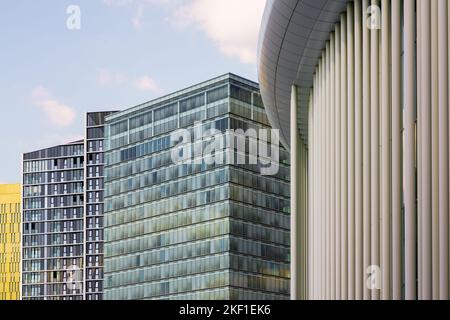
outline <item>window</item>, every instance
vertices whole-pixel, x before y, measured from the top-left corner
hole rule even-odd
[[[207,103],[211,103],[216,101],[221,100],[227,97],[228,95],[228,86],[223,86],[218,88],[217,88],[208,92],[207,95]]]
[[[238,100],[251,104],[251,92],[242,88],[232,85],[231,86],[231,91],[230,93],[231,97],[232,97]]]
[[[119,122],[112,125],[111,126],[111,134],[112,136],[117,135],[124,132],[128,131],[128,121],[126,120]]]
[[[177,112],[177,105],[176,103],[158,109],[154,111],[154,121],[158,121],[172,116],[176,114]]]
[[[186,112],[187,111],[204,105],[205,103],[205,95],[203,94],[199,94],[199,95],[180,101],[180,113]]]

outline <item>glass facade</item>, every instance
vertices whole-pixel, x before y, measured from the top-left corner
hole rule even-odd
[[[38,299],[53,300],[62,299],[79,300],[83,298],[84,213],[84,141],[78,141],[73,143],[24,154],[23,171],[23,181],[22,252],[23,258],[22,273],[22,299],[27,300]]]
[[[270,129],[257,84],[239,77],[229,74],[162,98],[107,117],[105,131],[105,279],[104,299],[289,299],[290,190],[288,153],[281,146],[279,151],[278,172],[271,176],[260,175],[261,164],[210,163],[202,152],[192,163],[172,162],[172,153],[175,143],[170,135],[177,129],[186,129],[193,138],[199,132],[215,129],[225,136],[224,154],[249,160],[249,147],[242,155],[230,141],[235,139],[230,130]],[[205,141],[195,141],[194,150]],[[251,141],[247,136],[246,146]]]

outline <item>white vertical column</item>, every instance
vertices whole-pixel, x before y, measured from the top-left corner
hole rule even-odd
[[[320,132],[320,115],[322,92],[322,88],[320,66],[320,62],[317,71],[317,81],[318,85],[317,96],[317,100],[315,113],[316,131],[315,135],[316,143],[316,172],[315,176],[316,182],[316,211],[314,216],[315,224],[314,228],[315,248],[315,257],[316,263],[315,270],[315,290],[316,292],[315,299],[320,299],[320,275],[321,277],[320,268],[320,233],[319,233],[321,201],[320,200],[320,190],[321,186],[320,181],[320,164],[320,141],[321,137]]]
[[[330,176],[331,180],[330,184],[331,188],[331,212],[330,221],[331,225],[330,232],[330,238],[331,242],[330,247],[331,266],[330,285],[330,298],[335,301],[336,297],[336,243],[335,239],[336,229],[336,213],[337,215],[336,204],[336,146],[335,140],[336,134],[336,110],[335,89],[336,84],[335,79],[335,33],[331,34],[330,47],[330,57],[331,61],[330,66],[330,89],[331,87],[330,95],[331,99],[330,110],[330,131],[331,129],[330,146],[331,169]]]
[[[336,252],[336,299],[339,300],[343,298],[341,294],[341,252],[340,254],[341,246],[341,201],[342,197],[341,182],[342,173],[341,172],[341,154],[342,150],[341,145],[341,115],[342,111],[341,104],[341,44],[340,25],[338,24],[335,29],[335,37],[336,53],[335,60],[336,58],[335,69],[335,85],[336,83],[335,92],[336,113],[335,117],[336,131],[335,137],[336,155],[336,206],[335,210],[336,214],[336,239],[335,244]]]
[[[447,8],[448,12],[447,17],[448,29],[447,33],[448,37],[447,45],[450,46],[450,6],[447,2]],[[450,203],[450,169],[449,171],[449,180],[448,197]],[[448,68],[449,66],[448,73],[448,77],[450,77],[450,61],[447,60]],[[448,251],[449,262],[447,263],[449,264],[448,269],[450,273],[450,251]],[[450,282],[447,283],[449,293],[448,294],[450,297]],[[448,126],[450,126],[450,112],[448,112],[449,117],[448,120]],[[450,59],[448,55],[449,55],[450,51],[450,48],[448,48],[447,55],[447,59]],[[447,92],[450,92],[450,79],[447,79],[447,80],[449,87],[449,91]],[[448,235],[450,239],[450,221],[449,224]],[[450,152],[450,137],[448,138],[449,148],[449,154]],[[448,242],[447,241],[448,250],[450,250],[450,243]],[[448,99],[447,103],[449,103],[450,98],[446,98]],[[450,135],[450,127],[448,127],[449,133]],[[450,208],[450,204],[449,202],[449,206]]]
[[[341,298],[346,300],[348,296],[348,139],[347,141],[348,128],[347,119],[348,121],[347,86],[348,88],[347,79],[347,18],[345,14],[341,14],[341,95],[341,174]]]
[[[421,176],[421,199],[422,199],[420,211],[421,230],[421,240],[420,242],[422,251],[421,258],[422,273],[420,278],[421,288],[421,299],[427,300],[432,298],[432,221],[431,217],[432,207],[432,178],[432,159],[431,155],[432,151],[431,144],[431,125],[432,123],[430,106],[431,100],[431,45],[430,28],[431,24],[430,15],[431,4],[429,0],[419,0],[421,7],[419,11],[421,18],[421,23],[418,25],[421,33],[421,39],[419,43],[419,50],[421,50],[421,85],[419,89],[421,92],[420,109],[421,124],[419,132],[421,139],[419,146],[422,164],[419,168],[419,176]]]
[[[347,90],[347,110],[348,136],[347,140],[348,148],[348,217],[347,221],[348,243],[348,264],[347,268],[348,278],[348,294],[347,298],[350,300],[355,300],[355,72],[354,29],[354,10],[353,3],[349,3],[347,6]]]
[[[365,300],[371,300],[371,293],[365,281],[367,268],[371,265],[371,185],[371,109],[370,88],[371,70],[370,66],[371,58],[371,51],[370,47],[371,43],[370,38],[370,31],[366,25],[366,21],[368,18],[366,11],[370,4],[369,0],[363,0],[362,9],[363,14],[361,23],[363,32],[362,31],[363,46],[362,44],[363,58],[363,89],[363,107],[362,105],[363,113],[363,232],[363,275],[364,279],[363,284],[364,287],[363,296]]]
[[[326,255],[325,259],[326,273],[325,277],[326,285],[326,292],[325,297],[328,301],[330,298],[330,281],[331,277],[330,250],[330,230],[331,226],[330,221],[330,210],[331,212],[330,203],[330,167],[331,163],[330,156],[330,146],[331,148],[330,139],[330,71],[330,45],[329,41],[326,45],[326,91],[325,121],[326,121],[325,127],[326,137],[325,152],[326,168],[325,172],[326,178],[325,184],[326,192],[326,209],[325,216],[326,226],[323,226],[326,228],[325,233],[325,255]]]
[[[439,124],[439,217],[439,265],[440,277],[439,298],[445,300],[449,300],[449,204],[449,128],[448,93],[449,89],[448,72],[449,65],[448,60],[449,56],[448,41],[449,32],[448,11],[448,0],[439,0],[438,7],[438,22],[439,46],[438,50],[439,74],[439,98],[438,102]]]
[[[312,273],[313,271],[311,262],[313,257],[312,242],[312,222],[313,192],[313,159],[312,157],[313,143],[312,139],[313,135],[313,115],[314,93],[314,87],[310,93],[310,99],[308,113],[308,170],[307,174],[308,178],[308,205],[307,212],[308,210],[307,227],[307,235],[308,258],[306,262],[308,271],[306,280],[307,282],[307,299],[312,299],[311,291],[312,285]]]
[[[439,299],[439,189],[439,149],[438,151],[439,141],[438,135],[439,131],[438,118],[438,101],[439,97],[438,92],[438,81],[439,77],[438,64],[438,0],[431,0],[431,14],[433,18],[431,21],[431,106],[431,146],[432,150],[431,154],[432,160],[431,164],[432,172],[432,178],[431,176],[432,186],[431,193],[432,211],[430,212],[432,221],[432,299]]]
[[[308,172],[308,151],[306,146],[301,140],[302,152],[302,165],[301,170],[302,192],[302,231],[302,251],[301,262],[302,268],[301,291],[301,295],[300,299],[304,300],[309,298],[308,297],[307,291],[308,271],[307,263],[308,259],[308,231],[307,227],[308,219],[308,180],[307,176]]]
[[[420,115],[420,109],[422,90],[420,90],[422,81],[422,62],[421,55],[422,57],[421,43],[422,33],[420,29],[421,23],[421,14],[417,13],[416,17],[417,21],[417,44],[416,48],[417,60],[417,98],[416,123],[417,144],[416,148],[417,156],[417,222],[417,256],[418,260],[417,273],[417,295],[418,299],[421,299],[422,293],[422,253],[422,230],[422,222],[420,217],[422,209],[421,209],[423,200],[422,191],[423,186],[422,183],[422,175],[420,174],[422,165],[422,153],[420,149],[422,145],[421,141],[422,139],[421,134],[422,118]],[[417,0],[417,12],[421,12],[422,1]]]
[[[402,53],[401,42],[402,37],[401,32],[402,28],[401,23],[401,0],[392,0],[392,17],[391,21],[392,39],[392,106],[391,104],[392,112],[392,298],[399,301],[402,297],[402,285],[403,281],[402,270],[402,173],[402,131],[403,127],[402,123],[403,109],[401,94],[402,94],[402,79],[401,75],[402,69]]]
[[[405,47],[405,66],[404,70],[405,88],[405,156],[403,169],[404,175],[405,209],[405,298],[409,300],[416,299],[417,295],[416,282],[416,259],[417,255],[416,250],[417,233],[416,228],[416,177],[415,161],[416,157],[415,150],[415,107],[416,103],[415,96],[416,67],[415,60],[415,0],[404,1],[404,15],[405,25],[404,29]]]
[[[382,42],[381,50],[382,54],[381,59],[381,73],[382,77],[381,86],[381,223],[381,270],[382,280],[381,289],[382,299],[387,300],[391,298],[390,282],[391,270],[390,236],[391,226],[390,222],[391,204],[390,198],[391,194],[391,183],[390,174],[391,170],[390,166],[391,162],[391,117],[391,107],[390,65],[390,35],[391,31],[390,26],[390,1],[386,0],[382,0],[382,28],[381,32]]]
[[[320,64],[320,91],[319,132],[320,139],[319,143],[320,153],[319,157],[320,167],[319,171],[321,196],[320,201],[319,220],[317,228],[317,231],[319,235],[319,268],[320,272],[319,281],[319,299],[324,300],[325,284],[325,236],[324,229],[325,223],[324,219],[325,213],[325,203],[324,199],[325,193],[325,171],[325,135],[324,131],[325,125],[325,59],[325,53],[322,51],[322,58]]]
[[[380,267],[380,166],[379,145],[380,141],[379,136],[379,114],[380,106],[379,99],[380,95],[379,86],[379,31],[375,28],[370,30],[371,40],[371,60],[370,64],[371,68],[371,88],[370,92],[371,102],[371,264]],[[373,300],[379,300],[379,290],[376,289],[371,291]],[[372,5],[379,6],[379,1],[375,0],[372,0]]]
[[[311,139],[313,141],[311,144],[312,159],[311,164],[313,168],[311,172],[311,182],[312,186],[311,191],[312,195],[312,199],[311,206],[312,204],[311,217],[311,229],[310,235],[312,252],[310,257],[311,261],[311,284],[310,288],[312,299],[315,299],[316,289],[316,252],[317,252],[315,235],[316,236],[315,228],[316,210],[316,185],[317,187],[316,174],[317,161],[316,154],[316,122],[317,90],[318,92],[317,83],[317,78],[315,75],[314,82],[313,96],[312,119],[312,126],[313,124]]]
[[[301,284],[299,280],[300,263],[303,263],[299,259],[299,251],[305,249],[300,247],[299,246],[299,238],[304,231],[298,228],[300,211],[299,208],[299,201],[298,196],[301,191],[299,187],[299,172],[300,168],[299,157],[299,146],[300,140],[298,136],[297,121],[297,87],[294,85],[291,90],[291,103],[290,107],[291,111],[291,121],[290,125],[291,133],[290,135],[291,139],[290,143],[291,181],[291,230],[290,234],[291,238],[291,300],[299,300],[299,292]]]
[[[325,172],[326,163],[325,154],[325,144],[326,146],[325,137],[326,137],[325,130],[325,102],[326,98],[325,95],[326,91],[325,84],[325,71],[326,67],[325,62],[325,53],[322,51],[322,58],[320,64],[321,65],[320,72],[321,81],[320,85],[321,87],[319,115],[320,125],[319,133],[320,137],[320,154],[319,158],[320,164],[320,205],[319,220],[318,229],[320,246],[319,253],[319,263],[320,275],[319,279],[320,285],[320,294],[319,299],[325,299],[325,288],[326,284],[325,280],[325,234],[324,230],[325,222],[325,214],[326,208],[325,204],[326,199]]]
[[[356,0],[354,4],[355,6],[354,26],[355,40],[354,44],[355,52],[355,140],[355,299],[360,300],[363,298],[364,275],[363,264],[363,152],[363,135],[362,116],[363,112],[362,95],[362,29],[361,0]]]

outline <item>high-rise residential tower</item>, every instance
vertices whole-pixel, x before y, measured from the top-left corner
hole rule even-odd
[[[257,133],[270,129],[257,84],[234,75],[228,74],[110,116],[106,118],[105,217],[105,299],[285,299],[289,297],[289,173],[288,156],[284,148],[271,148],[272,164],[280,168],[269,175],[261,175],[263,164],[251,162]],[[209,130],[214,130],[219,145],[214,154],[242,161],[211,161],[204,149],[208,139],[202,139]],[[243,149],[231,144],[235,137],[231,130],[242,129]],[[177,150],[178,141],[181,136],[188,140],[195,138],[190,148]],[[175,161],[178,155],[186,161]],[[265,144],[257,144],[258,152]],[[246,139],[243,132],[249,133]]]
[[[23,204],[22,227],[23,237],[22,244],[23,248],[22,277],[22,299],[26,300],[35,299],[53,300],[58,299],[70,299],[79,300],[83,299],[84,287],[83,283],[84,225],[84,140],[24,154],[23,159]]]
[[[20,205],[21,199],[21,184],[8,184],[6,185],[0,185],[0,300],[20,300],[20,245],[21,241],[20,237],[21,233],[20,231],[21,211]]]
[[[103,141],[104,118],[113,112],[91,112],[86,115],[85,139],[71,143],[24,154],[23,161],[23,254],[22,299],[52,299],[101,300],[103,288],[103,195],[104,173]]]
[[[259,49],[259,74],[262,96],[272,126],[281,130],[281,138],[291,155],[292,261],[292,299],[450,299],[449,238],[449,147],[450,3],[443,0],[268,0],[262,24]]]

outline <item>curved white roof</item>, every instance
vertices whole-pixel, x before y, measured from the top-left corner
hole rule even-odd
[[[258,52],[258,67],[260,87],[264,103],[271,123],[274,128],[280,129],[281,140],[285,146],[289,147],[290,141],[290,109],[291,87],[294,83],[299,86],[299,128],[302,139],[307,143],[308,135],[308,111],[309,91],[312,86],[315,69],[332,31],[339,20],[341,13],[345,11],[348,0],[268,0],[266,6],[261,28]]]

